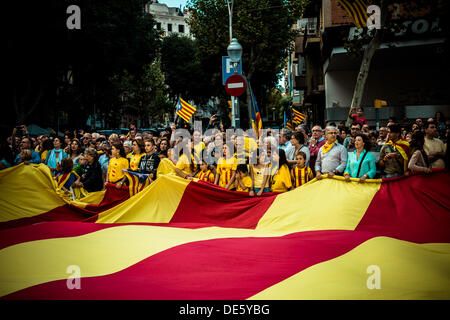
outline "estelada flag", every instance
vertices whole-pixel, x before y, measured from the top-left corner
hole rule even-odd
[[[190,119],[193,114],[195,113],[196,109],[195,107],[189,104],[180,97],[176,108],[176,113],[187,122],[189,122]]]
[[[128,180],[129,184],[129,190],[130,196],[132,196],[141,191],[151,183],[150,175],[149,174],[145,174],[123,169],[123,171]]]
[[[252,129],[254,130],[257,140],[258,140],[261,134],[261,130],[263,129],[263,125],[260,112],[254,95],[252,89],[250,85],[250,83],[248,83],[250,91],[251,99],[250,98],[251,108],[251,115]]]
[[[128,193],[113,186],[105,191],[94,192],[77,202],[63,199],[48,167],[44,165],[20,165],[0,171],[0,298],[5,299],[92,299],[231,300],[254,299],[258,300],[347,299],[424,299],[437,300],[450,299],[450,216],[449,171],[435,170],[430,174],[420,174],[387,179],[346,182],[343,177],[315,179],[289,192],[263,194],[259,197],[250,197],[245,193],[229,191],[209,183],[191,181],[172,175],[159,174],[154,182],[131,198],[126,197],[117,202],[117,193]],[[71,277],[69,266],[79,268],[77,279]],[[318,195],[325,195],[327,201],[317,201]],[[75,290],[75,280],[79,280],[81,290]]]
[[[293,107],[292,106],[293,118],[293,122],[297,124],[298,124],[302,123],[305,118],[305,115],[300,112]]]
[[[367,26],[367,21],[368,17],[367,12],[367,5],[366,1],[362,0],[338,0],[338,2],[344,9],[349,16],[354,20],[355,26],[359,29]]]

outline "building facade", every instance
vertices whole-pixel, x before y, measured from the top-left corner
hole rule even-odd
[[[404,29],[391,35],[376,52],[372,60],[361,105],[364,109],[370,126],[375,126],[374,99],[381,99],[387,101],[388,105],[380,110],[380,117],[382,126],[390,116],[400,120],[405,119],[433,117],[437,111],[443,112],[446,117],[450,116],[450,96],[446,80],[448,63],[444,57],[444,48],[445,40],[438,18],[422,14],[414,18],[399,20]],[[324,124],[325,120],[337,122],[346,121],[362,59],[347,52],[344,38],[353,39],[359,35],[352,19],[339,5],[337,0],[312,0],[308,6],[303,16],[294,27],[300,31],[300,35],[295,42],[295,49],[289,60],[287,80],[292,90],[295,105],[308,114],[310,122]]]
[[[191,37],[190,32],[189,26],[186,21],[189,16],[189,11],[181,8],[169,7],[165,4],[157,1],[151,1],[145,5],[145,11],[152,14],[156,21],[156,26],[157,30],[163,31],[163,36],[170,35],[168,34],[175,33]]]

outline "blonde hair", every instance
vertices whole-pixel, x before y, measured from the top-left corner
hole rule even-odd
[[[25,149],[23,150],[22,150],[20,154],[20,158],[24,161],[27,161],[32,159],[32,153],[30,149]]]

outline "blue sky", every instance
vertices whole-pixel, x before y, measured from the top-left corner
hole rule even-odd
[[[167,4],[168,7],[175,7],[179,8],[180,5],[183,7],[181,8],[185,7],[188,1],[186,0],[159,0],[158,2],[160,3]]]

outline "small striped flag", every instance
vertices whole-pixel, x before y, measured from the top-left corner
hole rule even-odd
[[[251,97],[251,115],[252,127],[255,132],[257,140],[258,139],[259,139],[263,126],[260,112],[254,95],[251,87],[249,82],[249,86]]]
[[[189,122],[190,119],[193,114],[195,113],[196,109],[195,107],[189,104],[180,97],[177,105],[176,112],[179,116],[187,122]]]
[[[284,111],[284,127],[285,127],[291,130],[294,130],[293,126],[290,119],[287,116],[286,111]]]
[[[293,123],[299,124],[302,123],[305,118],[305,115],[300,112],[293,107],[292,106],[293,116]]]
[[[368,16],[366,11],[367,9],[367,5],[366,1],[362,0],[338,0],[338,2],[347,13],[354,21],[355,25],[358,29],[363,28],[367,26],[367,22]]]
[[[151,179],[149,178],[149,174],[145,174],[131,171],[130,170],[126,170],[124,169],[123,171],[129,182],[129,189],[130,197],[136,194],[141,191],[151,183]]]

